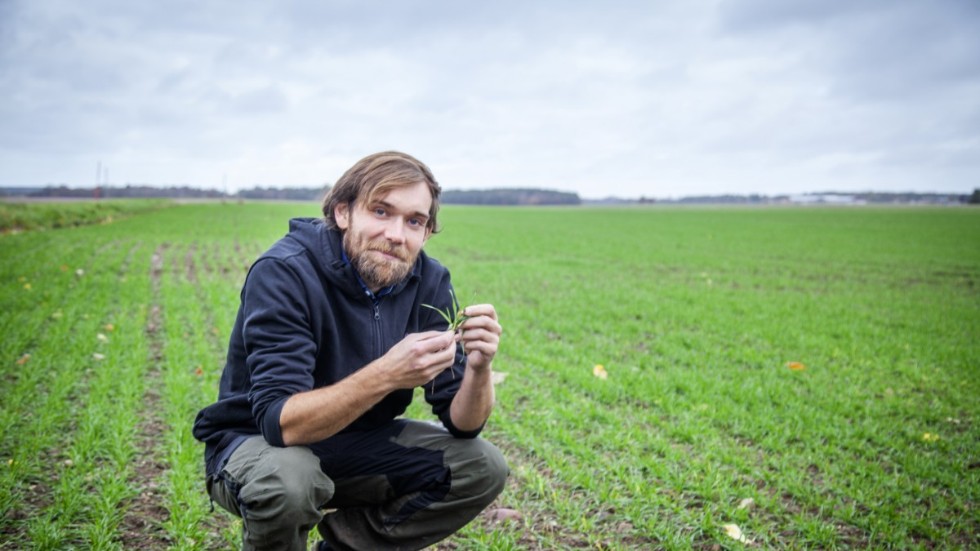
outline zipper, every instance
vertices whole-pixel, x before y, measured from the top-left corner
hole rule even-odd
[[[383,328],[381,320],[380,304],[381,300],[368,290],[365,294],[371,299],[373,307],[373,320],[375,351],[375,357],[380,357],[384,354],[383,345]]]

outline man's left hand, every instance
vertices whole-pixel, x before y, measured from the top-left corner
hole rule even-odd
[[[465,307],[462,313],[469,318],[461,325],[460,332],[457,338],[463,345],[467,358],[467,366],[476,370],[489,370],[498,348],[502,328],[497,319],[497,314],[492,304],[479,304]]]

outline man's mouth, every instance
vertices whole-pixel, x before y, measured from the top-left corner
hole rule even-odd
[[[406,262],[404,258],[396,252],[390,249],[376,248],[372,248],[371,251],[377,253],[390,260],[394,260],[402,262]]]

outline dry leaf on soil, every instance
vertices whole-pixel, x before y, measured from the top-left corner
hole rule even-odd
[[[737,507],[740,510],[750,508],[754,506],[754,499],[750,498],[743,498]]]
[[[735,540],[747,545],[752,545],[754,541],[745,537],[738,525],[734,524],[726,524],[722,526],[727,536],[728,536]]]

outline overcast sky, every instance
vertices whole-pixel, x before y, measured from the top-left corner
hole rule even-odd
[[[333,182],[361,156],[387,148],[405,151],[428,163],[444,188],[537,187],[575,191],[585,198],[869,190],[967,192],[980,185],[980,3],[976,0],[829,0],[505,1],[262,1],[0,0],[0,186],[34,186],[60,183],[79,188],[106,179],[112,184],[190,185],[231,191],[256,185],[313,186]]]

